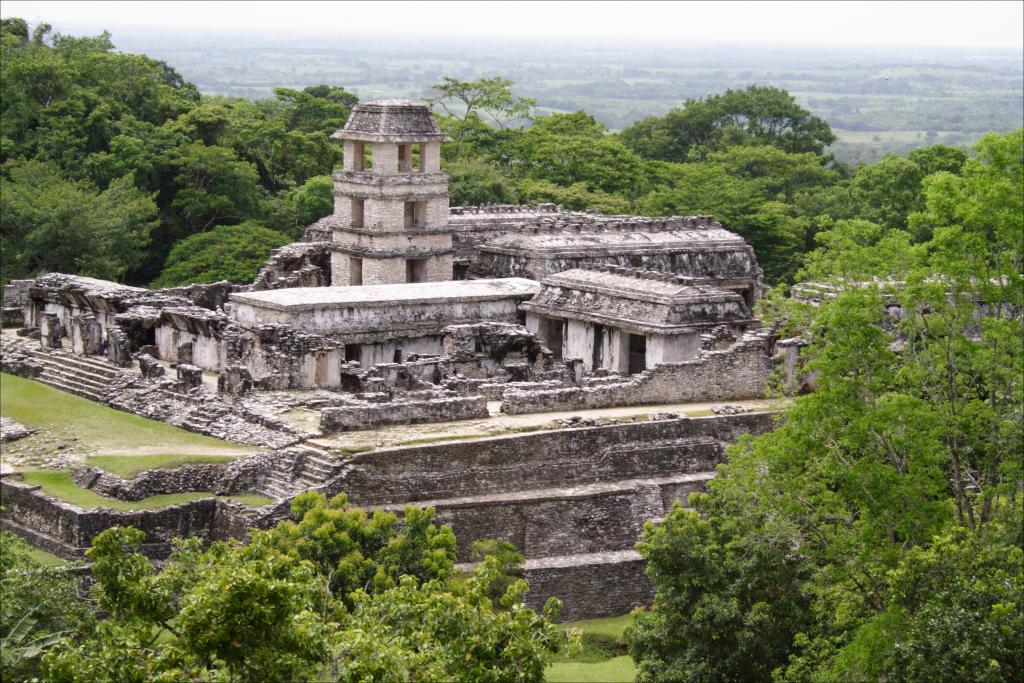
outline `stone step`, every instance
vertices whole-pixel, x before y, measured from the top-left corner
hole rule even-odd
[[[110,384],[109,378],[100,377],[90,373],[73,368],[69,368],[61,365],[43,363],[44,372],[61,377],[72,379],[85,383],[91,384],[98,388],[107,388]]]
[[[318,486],[324,483],[324,480],[320,478],[310,478],[303,475],[300,475],[293,483],[292,487],[293,493],[289,495],[293,495]]]
[[[102,376],[108,380],[119,376],[125,371],[100,360],[93,360],[88,357],[60,352],[33,351],[33,357],[43,362],[49,362],[67,366],[71,366]]]
[[[94,401],[100,402],[102,399],[101,395],[79,384],[66,381],[60,381],[50,377],[41,376],[37,379],[54,388]]]
[[[323,448],[307,442],[302,444],[302,448],[305,450],[316,454],[316,456],[309,456],[324,460],[335,461],[336,459],[329,451]]]
[[[66,369],[60,366],[43,365],[43,374],[57,378],[69,379],[96,386],[97,387],[107,387],[107,382],[85,374],[80,374],[72,370]]]
[[[66,370],[57,367],[47,366],[44,369],[43,376],[51,377],[59,381],[66,381],[79,383],[99,392],[105,391],[108,385],[107,382],[96,379],[90,376]]]
[[[313,473],[323,478],[330,477],[335,472],[335,467],[328,465],[323,465],[307,461],[303,464],[302,471],[304,473]]]
[[[284,500],[293,496],[294,494],[292,491],[273,486],[265,486],[260,489],[260,493],[275,500]]]

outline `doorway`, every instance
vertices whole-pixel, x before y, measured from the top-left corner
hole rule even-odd
[[[646,371],[646,337],[643,335],[629,334],[629,362],[628,369],[630,375],[640,373]]]

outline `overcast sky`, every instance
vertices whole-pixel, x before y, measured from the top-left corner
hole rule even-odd
[[[263,32],[274,31],[323,33],[358,31],[539,37],[616,37],[681,41],[753,42],[867,45],[1024,47],[1024,1],[980,2],[472,2],[53,2],[3,0],[3,17],[19,16],[31,22],[46,20],[60,30],[62,24],[87,24],[107,26],[146,25],[173,27],[220,27]]]

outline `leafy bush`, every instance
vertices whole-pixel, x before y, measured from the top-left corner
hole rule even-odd
[[[252,221],[247,221],[238,225],[218,226],[209,231],[189,237],[177,243],[171,252],[160,275],[152,284],[156,287],[168,287],[225,280],[238,283],[251,282],[273,249],[290,242],[287,236],[279,232],[267,229]]]

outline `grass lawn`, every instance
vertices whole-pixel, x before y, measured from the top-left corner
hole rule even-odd
[[[545,672],[545,680],[549,683],[583,683],[587,682],[604,683],[631,683],[635,680],[636,668],[634,663],[628,655],[623,655],[598,663],[562,662],[551,665]]]
[[[164,423],[113,409],[34,381],[7,374],[0,374],[0,413],[27,426],[40,429],[41,433],[21,440],[17,444],[39,438],[47,432],[69,434],[77,438],[77,446],[89,452],[98,452],[105,455],[126,454],[173,454],[174,459],[186,455],[239,455],[256,452],[254,448],[224,441],[195,433]]]
[[[70,561],[41,549],[30,546],[27,555],[36,562],[45,566],[63,566],[71,563]]]
[[[625,646],[622,639],[623,632],[632,620],[631,613],[621,616],[581,621],[563,624],[565,628],[579,629],[583,632],[582,643],[582,650],[570,657],[558,659],[549,666],[545,673],[545,680],[549,683],[572,682],[586,682],[631,683],[635,678],[636,671],[634,662],[625,652]]]
[[[173,469],[185,464],[222,463],[233,461],[236,456],[224,455],[188,455],[166,454],[153,454],[149,455],[107,455],[87,456],[86,465],[97,467],[126,479],[130,479],[142,471],[150,469]]]
[[[153,509],[216,496],[211,492],[190,492],[156,495],[137,501],[125,501],[100,495],[92,491],[77,486],[67,471],[40,470],[21,473],[24,479],[30,485],[40,485],[44,493],[85,509],[104,507],[121,510]],[[223,497],[254,507],[261,506],[273,502],[268,498],[255,494],[245,494]]]
[[[620,642],[625,629],[632,621],[632,614],[626,614],[620,616],[579,621],[565,624],[567,628],[581,629],[586,637],[608,638]]]

